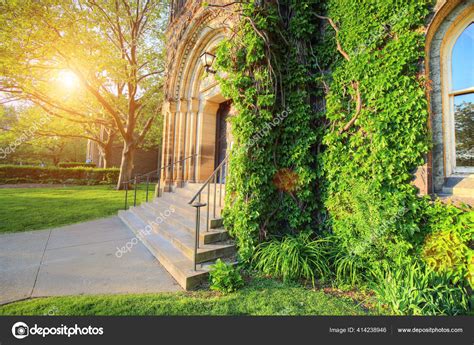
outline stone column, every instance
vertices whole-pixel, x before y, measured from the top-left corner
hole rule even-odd
[[[199,108],[199,100],[195,99],[191,99],[189,107],[188,112],[187,141],[186,146],[186,157],[193,156],[189,161],[188,159],[186,166],[185,179],[190,182],[196,182],[196,172],[195,174],[196,167],[197,157],[195,156],[197,152],[196,148],[197,148],[196,136],[197,132],[197,120]]]
[[[178,187],[182,187],[184,183],[184,170],[185,162],[182,161],[185,158],[186,129],[187,125],[186,121],[187,119],[188,100],[181,100],[180,103],[179,110],[176,114],[176,123],[175,148],[174,161],[181,161],[175,165],[175,185]]]
[[[162,167],[168,167],[162,170],[162,181],[164,182],[163,186],[165,191],[169,191],[169,187],[174,179],[173,172],[174,174],[174,167],[169,166],[174,160],[174,154],[175,150],[174,146],[175,142],[175,131],[176,109],[176,102],[168,102],[163,106],[163,111],[165,115],[164,127],[163,132],[163,152]]]

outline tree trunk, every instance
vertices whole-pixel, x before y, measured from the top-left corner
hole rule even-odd
[[[108,168],[112,158],[112,153],[113,145],[111,144],[107,144],[103,145],[99,145],[99,153],[101,156],[103,163],[102,169],[103,168],[105,169]]]
[[[123,147],[119,179],[117,185],[117,190],[125,189],[125,182],[132,180],[132,174],[133,166],[135,151],[135,146],[133,140],[129,141],[124,141],[124,147]]]

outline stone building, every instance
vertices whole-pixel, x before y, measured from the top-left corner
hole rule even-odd
[[[171,3],[171,17],[168,32],[168,78],[166,86],[166,101],[163,111],[164,117],[163,162],[173,166],[165,171],[163,178],[169,183],[180,185],[184,182],[202,182],[213,172],[225,155],[226,149],[232,145],[230,130],[226,124],[226,119],[232,112],[231,101],[223,97],[212,70],[212,58],[217,44],[228,35],[235,19],[220,7],[231,2],[227,1],[212,1],[213,6],[204,7],[201,1],[176,0]],[[430,107],[430,126],[432,130],[434,148],[425,165],[416,172],[414,182],[422,194],[453,194],[464,197],[473,197],[474,151],[472,145],[473,129],[464,130],[463,143],[456,139],[461,134],[457,132],[456,118],[462,102],[474,104],[474,64],[473,37],[474,4],[472,0],[439,0],[427,22],[425,73],[431,82],[432,90],[427,90]],[[194,155],[197,157],[174,165],[172,163]]]
[[[224,181],[220,176],[233,141],[227,119],[235,113],[231,101],[223,96],[215,75],[221,72],[213,70],[213,62],[216,46],[232,33],[232,27],[238,19],[231,7],[234,2],[217,0],[211,1],[211,6],[203,6],[204,1],[192,0],[173,0],[171,4],[171,16],[167,34],[168,42],[167,78],[165,92],[162,162],[163,170],[161,182],[164,191],[155,200],[119,213],[120,218],[127,224],[161,263],[186,290],[192,288],[205,280],[210,264],[219,258],[232,260],[235,248],[222,224],[220,211],[223,206]],[[426,163],[415,172],[413,182],[422,194],[435,194],[454,195],[468,201],[474,199],[473,105],[474,101],[474,0],[438,1],[426,23],[426,60],[423,68],[432,88],[425,91],[429,101],[430,120],[425,124],[431,128],[434,149],[426,158]],[[144,236],[143,230],[151,227],[154,231]]]
[[[139,148],[135,153],[134,166],[131,176],[145,174],[158,169],[159,165],[160,153],[160,149],[151,149],[147,150]],[[86,156],[87,161],[95,164],[99,168],[104,168],[104,160],[101,154],[97,143],[88,139],[87,143]],[[108,163],[108,168],[116,168],[120,167],[122,155],[123,143],[117,142],[112,147],[110,160]]]
[[[173,166],[164,171],[163,178],[167,183],[180,185],[184,182],[204,182],[226,156],[227,149],[232,145],[230,130],[226,120],[233,112],[231,101],[222,96],[212,68],[216,45],[231,33],[230,29],[235,19],[229,15],[230,11],[217,7],[204,7],[201,1],[178,1],[172,1],[170,22],[167,34],[168,42],[168,54],[167,67],[168,75],[165,92],[163,143],[162,155],[164,164]],[[229,1],[213,1],[214,6],[225,5]],[[172,165],[172,163],[181,160],[185,161]]]

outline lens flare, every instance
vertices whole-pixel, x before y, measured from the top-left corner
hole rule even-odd
[[[58,80],[61,85],[62,86],[68,89],[73,89],[77,87],[79,83],[79,80],[76,74],[71,71],[67,70],[63,70],[59,72],[58,76]]]

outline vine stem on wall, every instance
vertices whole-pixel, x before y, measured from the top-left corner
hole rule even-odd
[[[356,110],[354,115],[351,119],[343,128],[339,130],[339,135],[347,131],[351,128],[358,118],[362,110],[362,98],[360,90],[360,86],[358,81],[352,81],[351,86],[355,92],[356,96]],[[323,20],[327,20],[336,33],[336,43],[338,52],[349,62],[351,61],[349,54],[343,49],[339,39],[339,28],[331,18],[325,16],[321,16],[316,14],[316,17]]]

